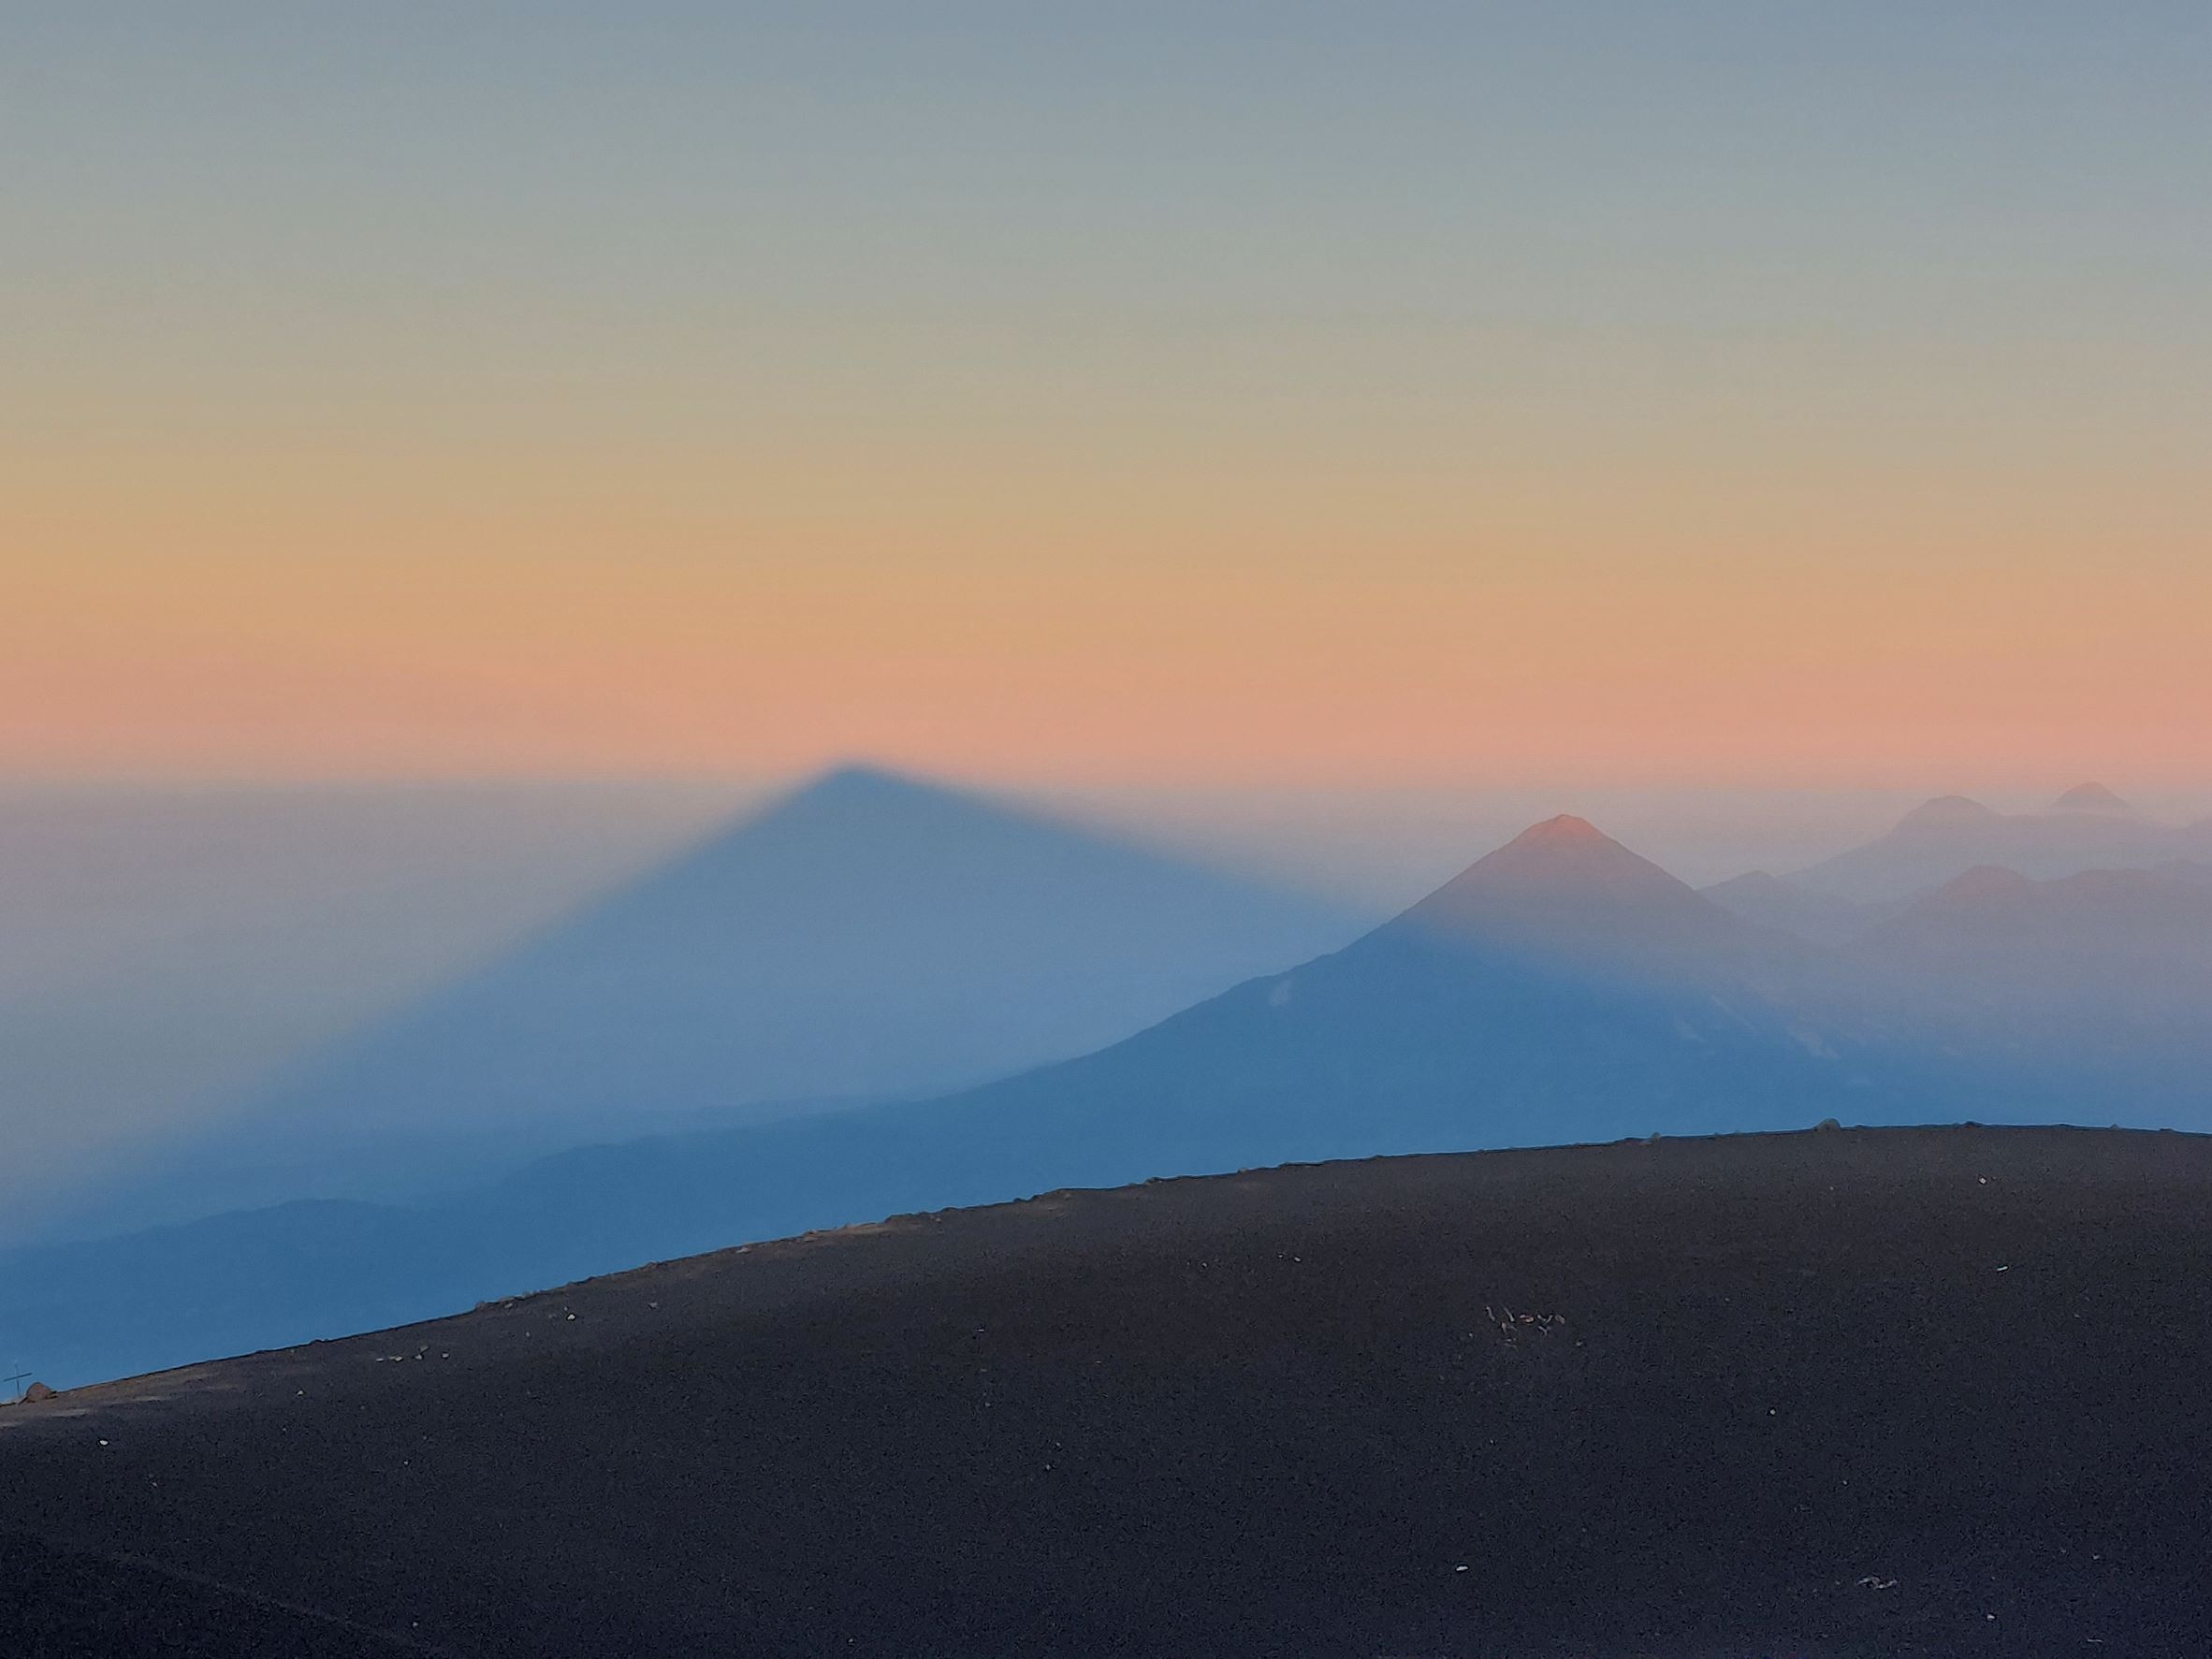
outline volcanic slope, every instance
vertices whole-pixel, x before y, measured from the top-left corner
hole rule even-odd
[[[1375,1655],[2203,1653],[2212,1642],[2208,1278],[2212,1280],[2212,1142],[2165,1133],[1965,1129],[1833,1131],[1306,1166],[916,1216],[646,1269],[412,1328],[117,1383],[1,1411],[0,1649],[22,1658],[198,1652]]]

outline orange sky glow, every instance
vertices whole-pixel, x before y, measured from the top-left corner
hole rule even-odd
[[[1162,510],[991,502],[896,520],[893,506],[826,521],[794,514],[572,500],[548,477],[549,501],[368,502],[325,482],[257,491],[239,481],[88,500],[12,495],[17,542],[51,550],[16,565],[0,627],[0,770],[44,776],[395,777],[786,772],[856,754],[966,776],[1059,781],[1379,783],[1484,780],[1979,782],[2103,774],[2187,783],[2212,767],[2212,674],[2205,663],[2212,578],[2173,548],[2103,569],[2018,533],[1999,553],[1928,552],[1900,525],[1803,526],[1787,558],[1728,547],[1771,503],[1532,501],[1504,489],[1489,512],[1477,487],[1433,484],[1433,520],[1360,533],[1357,502],[1245,510],[1200,494],[1173,529]]]
[[[121,31],[50,7],[0,80],[10,255],[0,358],[0,779],[783,776],[853,756],[987,782],[1457,784],[2212,785],[2212,352],[2203,18],[2129,32],[2088,17],[1996,32],[1941,8],[1745,8],[1728,21],[1416,7],[1375,27],[1317,12],[1255,31],[1209,7],[1012,12],[653,7],[621,24],[578,7],[520,24],[490,8],[267,8],[227,33],[165,13]]]

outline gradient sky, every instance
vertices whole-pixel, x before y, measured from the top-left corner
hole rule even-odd
[[[1059,783],[1415,784],[1453,779],[2197,786],[2212,769],[2212,10],[2197,4],[980,5],[0,4],[0,775],[259,779],[779,773],[855,752],[953,775]]]

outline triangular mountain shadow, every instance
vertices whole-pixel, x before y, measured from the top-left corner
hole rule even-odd
[[[1698,954],[1749,951],[1758,941],[1739,919],[1579,818],[1563,815],[1535,826],[1482,859],[1384,927],[1383,938],[1420,937],[1462,946],[1480,945],[1578,962],[1584,967],[1682,964]]]
[[[1356,933],[1361,920],[1332,904],[1141,849],[1013,806],[864,766],[842,767],[723,831],[479,970],[313,1059],[241,1113],[239,1123],[167,1156],[155,1181],[177,1203],[142,1188],[109,1199],[109,1213],[154,1219],[290,1198],[371,1196],[517,1163],[564,1145],[665,1130],[712,1114],[936,1093],[1100,1047],[1251,975],[1301,960]]]

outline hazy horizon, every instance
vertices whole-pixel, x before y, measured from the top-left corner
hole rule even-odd
[[[257,785],[0,784],[0,1030],[12,1058],[10,1107],[21,1126],[0,1196],[28,1218],[50,1195],[200,1124],[220,1123],[290,1067],[428,997],[754,814],[815,775],[776,780]],[[981,794],[1247,880],[1343,906],[1351,924],[1394,915],[1535,821],[1577,812],[1683,880],[1700,887],[1756,868],[1784,875],[1877,837],[1925,796],[1899,791],[1060,789],[996,787]],[[1986,796],[1997,809],[2040,811],[2058,793],[2020,789]],[[2152,793],[2137,809],[2184,820],[2205,802]],[[639,1122],[656,1122],[657,1100],[639,1102]]]

